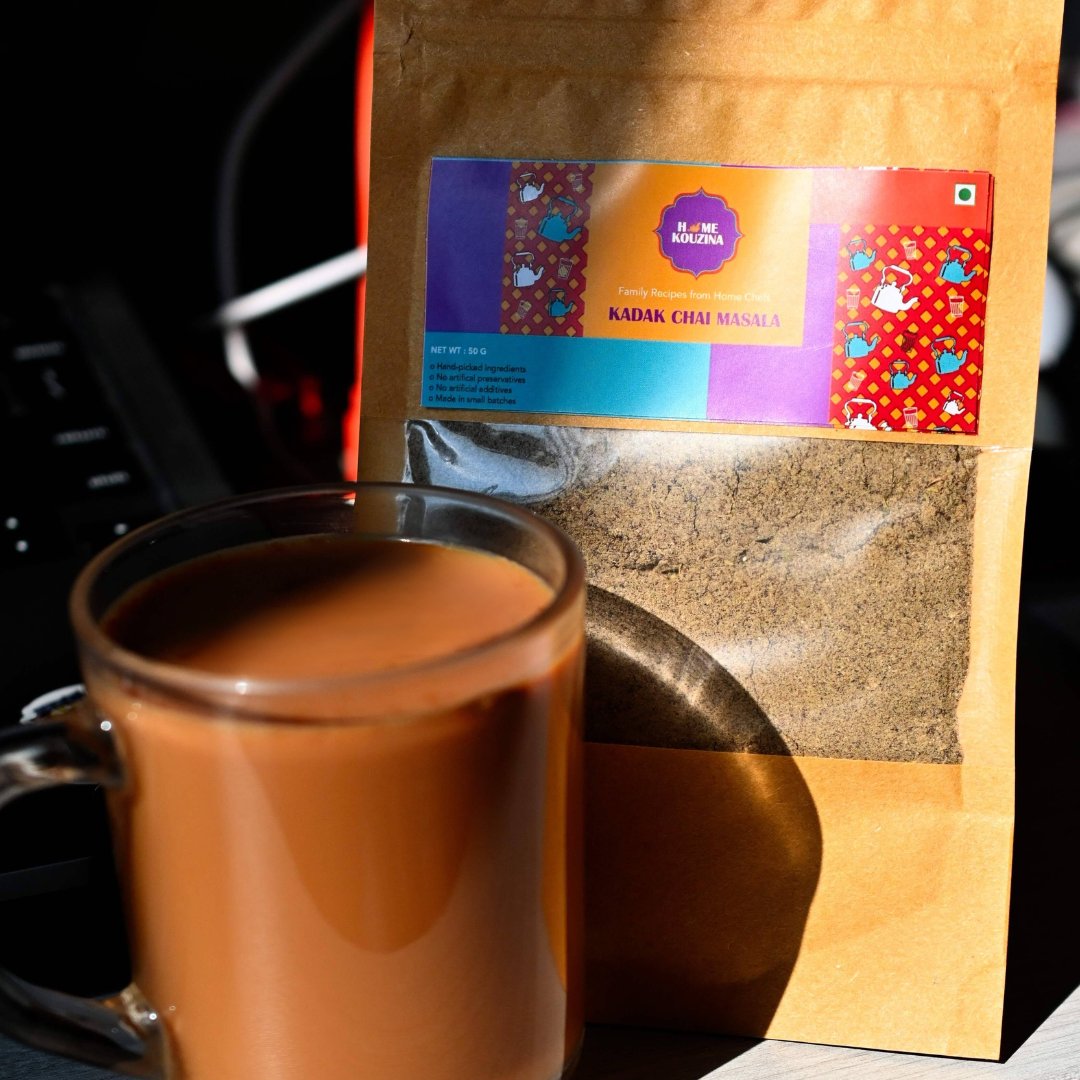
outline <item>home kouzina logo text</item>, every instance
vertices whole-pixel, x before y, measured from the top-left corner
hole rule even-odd
[[[659,239],[660,252],[676,270],[693,274],[695,278],[702,274],[716,272],[735,255],[737,242],[742,236],[738,229],[737,215],[721,197],[709,194],[700,187],[696,193],[680,195],[662,211],[659,225],[654,231]]]

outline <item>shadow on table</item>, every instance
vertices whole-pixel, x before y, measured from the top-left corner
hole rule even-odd
[[[1026,602],[1022,609],[1018,650],[1016,750],[1016,826],[1002,1052],[1004,1060],[1013,1054],[1080,982],[1080,930],[1075,887],[1076,839],[1080,832],[1080,726],[1077,722],[1077,691],[1080,654],[1080,597]]]
[[[757,1044],[760,1040],[601,1026],[591,1026],[587,1031],[583,1051],[578,1068],[572,1075],[574,1080],[642,1080],[649,1077],[658,1080],[697,1080],[742,1054]]]

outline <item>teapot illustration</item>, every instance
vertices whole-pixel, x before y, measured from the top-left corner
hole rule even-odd
[[[550,240],[561,242],[575,238],[582,230],[581,225],[571,230],[569,222],[583,211],[571,197],[560,195],[551,199],[547,208],[547,212],[536,229],[537,233]]]
[[[873,421],[877,411],[877,404],[869,398],[858,396],[850,399],[844,403],[843,410],[845,417],[845,427],[855,430],[875,430]]]
[[[854,237],[848,242],[849,258],[849,265],[854,272],[865,269],[872,265],[877,255],[876,249],[867,250],[865,242],[861,237]]]
[[[910,365],[907,360],[899,359],[891,362],[885,376],[889,381],[894,391],[901,391],[910,387],[916,380],[917,374],[910,369]]]
[[[870,328],[866,321],[859,321],[846,323],[844,328],[845,336],[845,356],[850,359],[859,359],[867,356],[874,350],[880,340],[880,336],[875,334],[871,339],[867,339],[867,334]]]
[[[515,287],[525,287],[533,285],[543,277],[544,273],[542,269],[535,269],[532,264],[534,259],[533,252],[520,252],[514,254],[513,282]]]
[[[537,200],[543,192],[546,184],[541,183],[537,186],[535,174],[531,172],[527,172],[520,175],[517,179],[519,187],[519,199],[521,203],[526,203]]]
[[[952,373],[960,369],[966,360],[968,353],[966,349],[956,352],[957,340],[954,336],[946,335],[934,339],[930,349],[938,375]]]
[[[560,317],[572,313],[576,308],[576,303],[572,301],[567,301],[565,289],[557,288],[550,291],[547,307],[549,314],[554,317]]]
[[[965,265],[972,257],[972,252],[962,245],[954,244],[947,248],[945,260],[939,275],[944,281],[956,284],[967,284],[975,275],[975,270],[965,274]]]
[[[876,286],[870,301],[881,310],[893,313],[908,310],[919,302],[917,296],[905,301],[905,294],[915,278],[911,272],[897,265],[888,265],[882,270],[880,283]],[[890,280],[890,273],[894,280]]]
[[[964,406],[959,397],[953,394],[951,390],[947,389],[944,394],[945,399],[941,411],[951,416],[958,416],[963,414],[964,410]]]

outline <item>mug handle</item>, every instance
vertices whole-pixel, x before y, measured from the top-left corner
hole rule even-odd
[[[117,994],[103,999],[84,998],[40,987],[0,968],[0,1031],[40,1049],[133,1076],[151,1078],[163,1078],[164,1040],[157,1013],[133,984]],[[123,772],[107,723],[100,720],[86,697],[47,714],[43,719],[0,731],[0,806],[24,793],[69,783],[92,784],[115,788],[123,784]]]

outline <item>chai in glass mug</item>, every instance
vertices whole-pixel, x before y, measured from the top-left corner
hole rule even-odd
[[[584,633],[584,572],[579,552],[565,534],[526,511],[483,496],[417,486],[371,484],[266,492],[174,514],[121,539],[86,567],[73,589],[71,608],[88,694],[73,710],[4,735],[0,748],[0,803],[21,792],[68,781],[106,784],[132,954],[133,984],[112,999],[96,1002],[43,990],[0,971],[0,1021],[17,1037],[130,1075],[181,1080],[551,1080],[568,1074],[581,1040],[581,691]]]

